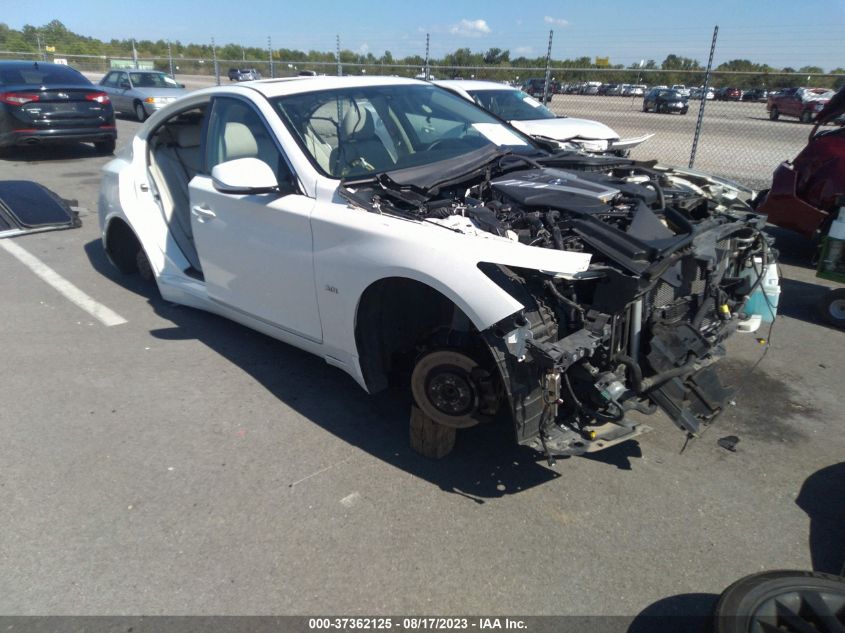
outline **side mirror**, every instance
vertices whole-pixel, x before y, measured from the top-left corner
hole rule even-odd
[[[178,86],[183,89],[187,87],[186,86],[184,83],[179,83]]]
[[[279,192],[279,186],[275,174],[267,164],[259,159],[250,157],[237,159],[221,163],[212,168],[211,176],[214,188],[221,193],[232,194],[257,194]]]

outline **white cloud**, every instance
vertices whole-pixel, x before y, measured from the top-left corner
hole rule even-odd
[[[488,34],[492,32],[486,21],[482,19],[471,20],[463,19],[459,22],[449,27],[449,34],[471,37],[479,37]]]
[[[569,22],[565,19],[559,18],[555,18],[550,16],[546,16],[543,18],[545,23],[560,26],[568,26]]]
[[[531,46],[521,46],[515,48],[514,51],[515,54],[521,56],[526,56],[530,55],[534,53],[534,48]]]
[[[368,44],[366,43],[362,43],[357,49],[357,53],[361,55],[365,55],[369,52],[370,48]]]

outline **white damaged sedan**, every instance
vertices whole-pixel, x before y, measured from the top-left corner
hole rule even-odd
[[[588,152],[612,152],[622,156],[654,135],[649,134],[623,139],[610,127],[598,121],[557,115],[531,96],[516,88],[495,82],[475,80],[438,80],[433,83],[452,91],[476,103],[530,136],[556,142],[562,147],[578,148]]]
[[[599,450],[639,435],[643,429],[626,412],[663,410],[683,432],[693,434],[716,417],[730,393],[713,372],[725,339],[736,330],[756,278],[748,269],[754,262],[773,263],[761,219],[745,204],[748,192],[705,176],[612,156],[589,156],[579,152],[548,153],[526,136],[460,96],[425,82],[401,78],[299,77],[201,89],[151,115],[123,152],[106,166],[98,204],[104,250],[119,270],[154,279],[164,299],[216,313],[317,355],[351,375],[366,391],[380,391],[398,375],[429,423],[457,429],[495,420],[499,411],[512,421],[516,441],[550,457]]]

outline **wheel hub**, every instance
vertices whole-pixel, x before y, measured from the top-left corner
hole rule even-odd
[[[835,300],[830,303],[828,308],[830,313],[832,317],[838,320],[845,320],[845,299],[838,299],[840,300]]]
[[[486,415],[481,412],[482,404],[485,400],[483,389],[474,377],[479,370],[479,365],[475,360],[461,352],[453,350],[438,350],[429,353],[419,359],[414,368],[411,378],[411,390],[417,406],[434,422],[454,428],[464,428],[473,426],[486,419]]]
[[[465,415],[471,411],[475,402],[474,391],[469,376],[458,367],[443,367],[432,373],[427,381],[426,388],[426,394],[433,405],[440,411],[448,415],[455,416]]]

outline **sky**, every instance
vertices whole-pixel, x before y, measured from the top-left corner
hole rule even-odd
[[[550,30],[554,30],[552,54],[554,58],[609,56],[611,64],[636,64],[642,59],[661,61],[671,53],[707,62],[714,25],[720,26],[714,64],[738,58],[779,67],[821,66],[825,70],[845,66],[845,50],[841,35],[845,20],[845,0],[709,0],[702,2],[655,0],[554,1],[540,2],[489,0],[429,0],[418,2],[378,0],[299,2],[276,0],[223,1],[145,0],[139,4],[98,0],[55,1],[0,0],[0,20],[16,29],[26,24],[41,25],[57,18],[74,32],[107,40],[114,38],[159,39],[197,43],[211,41],[265,47],[269,35],[275,48],[334,51],[337,34],[342,48],[380,56],[387,49],[396,57],[412,54],[424,55],[426,34],[430,34],[432,58],[463,47],[482,52],[494,47],[510,50],[512,57],[545,55]]]

